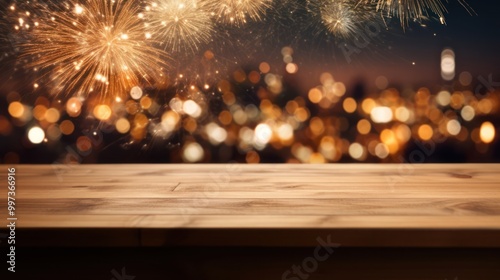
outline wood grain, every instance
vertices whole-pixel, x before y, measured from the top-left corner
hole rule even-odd
[[[195,230],[259,230],[268,232],[276,229],[277,235],[268,234],[271,240],[285,236],[287,229],[334,231],[351,230],[354,245],[374,245],[366,238],[371,230],[384,231],[388,238],[398,238],[389,233],[404,230],[430,234],[434,231],[448,231],[448,235],[461,232],[472,238],[469,244],[500,246],[500,238],[488,240],[472,241],[475,232],[490,236],[500,232],[500,165],[493,164],[399,165],[364,164],[360,165],[338,164],[328,165],[126,165],[16,165],[16,211],[19,229],[24,231],[67,229],[115,229],[135,229],[146,232],[149,240],[166,240],[169,231],[182,229]],[[6,190],[0,193],[0,208],[6,209]],[[7,165],[0,165],[0,174],[6,184]],[[2,210],[0,217],[5,220],[7,211]],[[406,245],[402,238],[398,245]],[[441,244],[451,245],[443,240]],[[356,240],[356,232],[361,233]],[[465,239],[459,238],[463,245]]]

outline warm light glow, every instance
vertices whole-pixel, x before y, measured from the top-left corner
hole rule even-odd
[[[388,148],[390,154],[394,154],[398,152],[400,147],[399,148],[399,143],[395,133],[392,130],[388,129],[384,129],[380,134],[380,139]]]
[[[355,159],[360,160],[362,159],[365,153],[364,147],[361,144],[357,143],[352,143],[349,147],[348,151],[350,156]]]
[[[418,135],[421,139],[426,141],[430,140],[433,136],[434,133],[432,128],[430,125],[424,124],[425,125],[421,125],[418,129]]]
[[[79,136],[76,142],[76,146],[79,151],[83,152],[87,152],[91,150],[92,149],[92,145],[91,141],[88,137],[84,136]]]
[[[47,109],[44,105],[36,105],[33,109],[32,113],[33,113],[34,118],[40,121],[45,119],[45,116]]]
[[[198,143],[194,142],[193,142],[186,145],[183,150],[183,159],[188,162],[197,162],[203,159],[204,155],[204,153],[203,149]]]
[[[398,107],[395,111],[395,117],[398,121],[402,122],[406,122],[410,120],[411,114],[410,110],[407,109],[409,108],[403,107]]]
[[[230,112],[226,110],[225,110],[220,113],[218,118],[220,122],[224,125],[229,125],[233,120],[233,118]]]
[[[271,129],[269,125],[265,124],[261,124],[257,125],[255,129],[254,138],[255,143],[259,145],[266,145],[271,139],[273,134]]]
[[[385,159],[389,154],[389,150],[387,146],[388,145],[382,144],[384,143],[379,143],[375,148],[375,152],[376,156],[382,159]]]
[[[369,98],[368,98],[364,100],[363,99],[362,105],[362,109],[366,114],[370,114],[373,109],[376,105],[376,103],[373,99]]]
[[[34,144],[39,144],[43,142],[45,138],[45,132],[39,127],[35,127],[37,126],[33,127],[28,131],[28,139]]]
[[[294,74],[298,72],[298,65],[294,63],[288,63],[286,66],[286,71],[290,74]]]
[[[302,122],[306,121],[309,117],[310,116],[309,111],[305,108],[301,107],[297,109],[296,109],[294,113],[295,116],[298,121]]]
[[[147,110],[148,108],[149,110],[153,103],[153,102],[151,98],[147,96],[144,96],[142,99],[141,97],[140,104],[142,108]]]
[[[311,132],[315,135],[321,135],[324,131],[324,125],[323,121],[319,118],[317,117],[315,117],[310,120],[310,128]]]
[[[20,118],[23,116],[25,109],[24,111],[24,106],[19,102],[16,101],[9,104],[8,110],[10,115],[15,118]]]
[[[449,49],[444,49],[441,55],[441,75],[444,80],[448,81],[452,80],[455,76],[455,54],[453,50]]]
[[[206,127],[205,130],[212,144],[219,144],[225,141],[227,137],[227,133],[225,129],[212,122],[213,123],[209,123]]]
[[[263,74],[267,74],[270,70],[270,65],[266,62],[262,62],[261,64],[260,62],[259,69]]]
[[[245,159],[247,163],[251,164],[255,164],[260,162],[260,157],[258,153],[254,151],[249,151],[246,155]]]
[[[73,122],[72,122],[69,120],[63,120],[59,126],[59,128],[62,134],[67,135],[68,135],[72,134],[75,128]]]
[[[453,108],[457,110],[461,108],[464,104],[465,102],[465,98],[462,92],[455,92],[451,95],[450,106]]]
[[[137,86],[133,87],[132,88],[130,91],[130,95],[133,99],[138,100],[142,97],[143,93],[143,92],[141,88]]]
[[[403,144],[407,142],[411,139],[411,130],[407,125],[403,124],[399,124],[395,129],[396,138],[397,138],[399,142]]]
[[[180,119],[180,116],[174,111],[167,111],[162,115],[162,119],[161,124],[163,129],[167,132],[172,132],[177,126]]]
[[[144,128],[148,125],[149,121],[146,115],[140,113],[136,115],[135,114],[134,120],[135,128]]]
[[[179,98],[173,97],[169,102],[169,107],[174,111],[178,113],[183,113],[183,102]]]
[[[359,121],[357,125],[357,129],[360,134],[367,134],[369,133],[371,129],[371,125],[369,121],[365,119],[363,119]]]
[[[69,99],[66,104],[66,112],[72,117],[76,117],[80,114],[82,105],[81,101],[77,98],[75,97],[73,97]]]
[[[45,120],[51,123],[55,123],[59,120],[60,116],[60,114],[58,110],[54,108],[49,108],[45,113]]]
[[[493,106],[492,102],[488,99],[484,99],[479,102],[477,107],[479,111],[485,114],[488,114],[492,112]]]
[[[116,129],[119,133],[125,134],[125,133],[129,132],[130,128],[130,123],[127,119],[123,118],[119,118],[121,119],[118,119],[115,125]]]
[[[321,153],[313,153],[309,158],[309,163],[314,164],[321,164],[327,162]]]
[[[392,110],[388,107],[375,107],[371,112],[371,119],[376,123],[387,123],[391,121],[393,117],[393,115]]]
[[[480,137],[481,141],[487,144],[493,142],[496,133],[495,128],[491,122],[485,122],[481,125],[480,132]]]
[[[458,135],[460,133],[461,127],[460,123],[456,120],[449,120],[447,124],[447,129],[448,133],[449,133],[454,136]]]
[[[51,140],[56,141],[60,139],[62,133],[61,132],[58,126],[54,124],[51,124],[47,129],[46,133],[46,137]]]
[[[82,14],[84,11],[83,7],[77,4],[76,6],[75,4],[75,10],[74,10],[76,14]]]
[[[109,106],[107,105],[98,105],[94,108],[93,112],[94,116],[98,119],[101,120],[106,120],[110,118],[112,114],[112,112]]]
[[[349,97],[344,100],[343,105],[344,110],[348,113],[353,113],[355,112],[357,108],[357,104],[355,100],[354,99]]]
[[[191,100],[188,100],[183,103],[183,107],[182,108],[184,112],[194,118],[196,118],[200,117],[202,113],[202,109],[201,108],[195,101]]]
[[[335,160],[337,155],[337,151],[335,145],[335,141],[333,137],[329,136],[324,136],[321,140],[319,150],[325,158],[329,159],[330,160]]]
[[[469,105],[467,105],[462,108],[461,113],[462,118],[466,121],[470,121],[474,119],[475,115],[475,111],[473,107]]]
[[[319,103],[321,100],[323,96],[321,90],[317,88],[314,88],[310,90],[308,94],[309,100],[313,103]]]
[[[280,125],[277,131],[278,137],[283,140],[288,140],[292,139],[294,135],[294,131],[292,126],[291,125],[286,123],[287,124],[284,124]]]
[[[443,106],[447,106],[450,104],[451,100],[451,96],[450,92],[446,91],[440,91],[436,97],[436,100],[439,105]]]

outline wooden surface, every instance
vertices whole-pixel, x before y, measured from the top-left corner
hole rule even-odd
[[[16,165],[16,212],[20,234],[57,236],[63,232],[88,236],[89,231],[98,236],[109,235],[109,240],[116,240],[117,232],[125,233],[122,238],[131,237],[129,243],[149,246],[187,244],[273,245],[313,245],[317,236],[332,234],[339,244],[353,246],[500,246],[500,165],[487,164],[437,165],[353,165],[341,164],[319,165],[226,165]],[[0,193],[0,209],[6,209],[6,189]],[[8,166],[0,166],[0,174],[4,185]],[[5,220],[7,210],[1,210],[1,218]]]

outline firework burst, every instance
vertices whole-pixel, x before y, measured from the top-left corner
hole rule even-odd
[[[162,78],[165,66],[164,59],[166,54],[150,45],[149,37],[145,30],[143,21],[138,15],[138,6],[135,1],[111,0],[89,0],[85,1],[73,1],[51,7],[43,6],[38,8],[43,10],[43,14],[31,32],[31,40],[21,46],[26,54],[33,61],[28,65],[41,74],[41,78],[47,78],[59,86],[55,93],[65,92],[72,94],[87,95],[91,93],[96,93],[102,95],[123,96],[128,89],[141,83],[152,83]]]
[[[205,0],[211,9],[211,13],[215,16],[218,21],[229,24],[234,25],[241,25],[245,24],[250,20],[256,21],[261,20],[267,9],[271,7],[273,0]]]
[[[308,10],[316,17],[320,18],[322,23],[330,33],[337,37],[345,39],[352,38],[362,31],[366,23],[376,19],[376,10],[375,6],[368,3],[360,4],[358,0],[315,0],[311,1],[308,1]]]
[[[408,25],[410,21],[420,21],[423,19],[427,18],[432,14],[438,17],[441,23],[445,23],[444,15],[447,12],[442,0],[370,0],[366,2],[376,3],[378,11],[382,12],[382,15],[388,17],[395,17],[399,18],[402,26]]]
[[[147,27],[151,34],[164,44],[165,50],[175,51],[175,52],[187,50],[195,51],[199,49],[200,44],[209,43],[213,30],[213,26],[210,13],[207,8],[205,2],[196,0],[158,0],[149,2],[146,8]]]

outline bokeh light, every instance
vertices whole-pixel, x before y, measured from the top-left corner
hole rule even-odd
[[[23,105],[19,102],[11,102],[8,108],[8,111],[11,116],[15,118],[21,118],[23,115],[25,110]]]
[[[483,122],[480,128],[480,137],[481,141],[488,144],[489,143],[493,142],[493,141],[495,138],[495,132],[496,134],[495,128],[491,122]]]
[[[183,151],[182,155],[185,160],[185,161],[190,162],[192,163],[197,162],[202,160],[204,155],[204,151],[202,147],[197,143],[195,142],[191,142],[186,145],[183,149]]]
[[[111,117],[112,113],[112,112],[109,106],[101,104],[102,105],[98,105],[94,108],[93,113],[96,118],[100,120],[107,120]]]
[[[45,133],[43,129],[35,126],[35,127],[30,128],[28,132],[28,137],[30,141],[34,144],[39,144],[43,142],[45,138]]]

